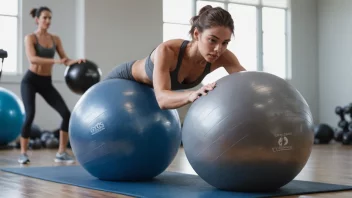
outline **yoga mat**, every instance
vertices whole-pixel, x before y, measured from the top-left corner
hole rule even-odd
[[[99,180],[92,176],[80,166],[55,166],[53,167],[33,167],[11,168],[2,168],[3,171],[26,176],[49,181],[102,191],[126,195],[135,197],[172,198],[178,198],[182,197],[189,198],[214,198],[230,198],[243,197],[247,198],[256,197],[269,197],[295,195],[339,191],[348,190],[352,190],[352,186],[339,185],[313,182],[295,180],[291,182],[277,191],[268,193],[247,193],[223,191],[217,189],[211,186],[204,181],[197,175],[186,174],[174,172],[165,172],[155,178],[154,180],[146,182],[112,182]]]

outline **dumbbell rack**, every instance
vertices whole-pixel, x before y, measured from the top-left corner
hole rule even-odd
[[[339,106],[338,105],[335,109],[335,113],[339,116],[340,120],[338,123],[338,129],[336,129],[335,134],[335,141],[340,142],[342,142],[342,144],[347,145],[352,144],[352,103],[350,103],[350,104],[343,107]],[[349,122],[346,118],[346,116],[348,116],[350,117],[350,121]]]

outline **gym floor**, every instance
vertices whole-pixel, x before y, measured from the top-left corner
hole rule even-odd
[[[314,145],[310,158],[304,169],[295,179],[301,180],[347,185],[352,185],[352,161],[352,146],[345,146],[338,143],[331,143],[327,145]],[[33,197],[39,198],[56,197],[74,198],[81,197],[110,197],[125,198],[130,196],[125,196],[77,187],[39,180],[0,171],[0,182],[1,190],[0,197],[12,198]],[[41,149],[39,150],[33,150],[29,152],[31,164],[24,166],[60,166],[63,164],[56,164],[53,160],[57,149]],[[183,150],[182,146],[173,162],[169,167],[168,170],[186,173],[195,174],[195,173],[188,162]],[[0,167],[20,167],[17,161],[19,150],[16,149],[12,150],[0,150]],[[290,198],[297,197],[303,198],[312,197],[321,197],[325,198],[336,197],[352,197],[352,191],[342,191],[344,192],[332,193],[315,194],[296,196],[289,196]]]

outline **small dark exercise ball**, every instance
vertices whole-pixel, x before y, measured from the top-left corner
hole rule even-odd
[[[0,128],[1,126],[0,133],[0,145],[6,145],[11,142],[13,141],[20,135],[22,127],[24,122],[25,116],[25,112],[23,104],[19,97],[12,92],[4,88],[0,87]]]
[[[77,94],[81,95],[90,88],[90,87],[99,82],[101,77],[102,73],[100,69],[94,62],[87,60],[86,61],[79,64],[74,64],[66,68],[64,76],[65,76],[65,80],[67,85],[71,91]]]
[[[334,139],[335,133],[333,129],[327,124],[322,123],[320,124],[319,124],[314,127],[315,141],[316,144],[327,144],[332,140]]]
[[[161,173],[169,166],[176,155],[181,142],[181,126],[179,116],[177,110],[161,110],[158,105],[153,89],[145,85],[132,81],[120,79],[115,79],[100,82],[84,93],[73,109],[69,128],[70,134],[70,143],[73,151],[79,163],[92,175],[102,180],[127,181],[147,180],[153,178]]]
[[[30,132],[30,139],[34,139],[33,140],[37,138],[41,138],[42,132],[41,128],[36,124],[32,124]]]
[[[198,99],[191,105],[183,123],[182,140],[186,155],[191,165],[198,175],[208,183],[216,188],[233,191],[269,191],[278,189],[291,181],[298,175],[305,165],[310,155],[314,140],[313,121],[309,106],[300,93],[284,80],[274,75],[263,72],[252,72],[248,71],[229,75],[218,80],[216,88]]]

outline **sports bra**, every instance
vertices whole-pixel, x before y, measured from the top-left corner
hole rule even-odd
[[[179,83],[178,80],[178,75],[185,52],[186,47],[189,42],[190,41],[186,40],[182,42],[179,53],[177,62],[176,69],[170,72],[171,82],[171,89],[174,90],[189,89],[194,87],[201,83],[205,76],[210,73],[210,71],[211,63],[207,63],[205,68],[203,72],[196,80],[191,83]],[[152,82],[153,80],[153,73],[154,65],[152,61],[151,60],[151,54],[150,54],[147,59],[145,65],[145,69],[148,77]]]
[[[53,47],[49,48],[44,47],[40,45],[38,39],[36,35],[35,34],[36,41],[35,45],[34,45],[36,53],[37,56],[45,58],[53,58],[55,55],[56,49],[56,45],[54,40],[52,36],[51,35],[53,42]]]

